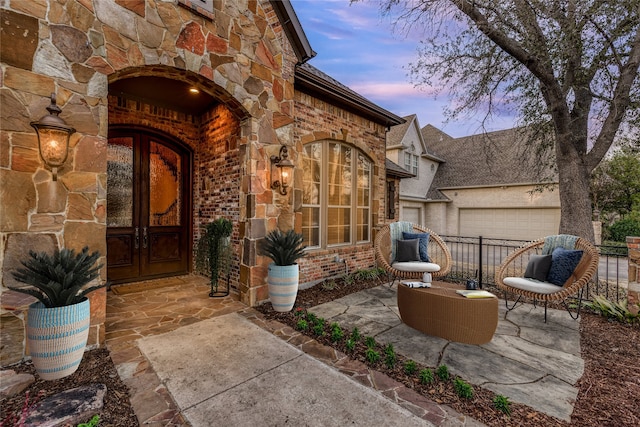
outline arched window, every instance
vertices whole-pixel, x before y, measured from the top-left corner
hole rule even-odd
[[[302,154],[304,174],[303,178],[302,229],[306,244],[311,248],[320,248],[366,242],[371,240],[371,201],[372,163],[360,150],[347,144],[326,140],[306,144]]]

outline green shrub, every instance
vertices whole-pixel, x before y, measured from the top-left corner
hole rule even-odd
[[[336,342],[340,341],[344,337],[344,333],[340,326],[336,323],[331,324],[331,338],[332,342]]]
[[[361,334],[357,327],[354,327],[351,334],[351,339],[355,342],[359,341],[361,338]]]
[[[318,319],[318,317],[313,313],[307,313],[307,319],[310,323],[315,324]]]
[[[343,282],[344,280],[345,285],[350,286],[348,285],[352,285],[355,283],[355,279],[353,275],[349,274],[345,274],[343,277]]]
[[[385,365],[390,369],[391,369],[396,366],[395,365],[397,361],[397,356],[393,348],[393,344],[388,344],[385,348]]]
[[[622,300],[619,302],[614,302],[610,301],[605,297],[601,295],[595,295],[591,302],[583,302],[583,305],[606,317],[615,319],[621,322],[631,323],[640,322],[640,314],[635,314],[630,311],[627,306],[627,300]]]
[[[346,348],[349,352],[353,352],[355,348],[355,344],[356,344],[354,340],[350,338],[345,342]]]
[[[496,395],[493,400],[494,407],[499,411],[507,415],[510,415],[511,413],[510,405],[511,403],[508,398],[502,395]]]
[[[319,317],[313,327],[313,332],[318,336],[323,336],[324,334],[324,319],[320,318]]]
[[[471,399],[473,396],[473,390],[472,386],[460,378],[456,378],[454,381],[454,388],[457,394],[462,398]]]
[[[619,242],[626,242],[626,236],[640,236],[640,223],[637,219],[631,218],[626,218],[618,221],[613,224],[609,227],[609,233],[612,240]]]
[[[376,343],[374,338],[370,336],[369,336],[365,338],[365,344],[367,348],[371,349],[375,347]]]
[[[97,427],[100,421],[100,417],[99,415],[95,415],[86,423],[81,423],[76,427]]]
[[[308,322],[304,319],[299,319],[297,323],[296,324],[296,328],[299,330],[303,331],[307,331],[309,328]]]
[[[358,280],[366,281],[367,280],[373,280],[377,279],[380,275],[381,273],[381,269],[376,268],[372,269],[359,270],[354,273],[355,278]]]
[[[448,367],[445,365],[441,365],[437,368],[436,373],[437,375],[441,380],[446,381],[450,378],[450,373],[449,375]]]
[[[419,374],[419,379],[421,384],[423,384],[427,385],[433,383],[434,379],[432,370],[427,368],[428,369],[422,369]]]
[[[417,366],[416,362],[412,360],[407,360],[409,361],[406,361],[404,366],[404,370],[407,375],[413,375],[417,370]]]
[[[332,280],[327,280],[323,282],[322,287],[322,289],[326,291],[330,291],[334,290],[337,286],[337,284],[335,280],[331,279]]]
[[[380,359],[380,354],[376,351],[369,347],[366,351],[366,360],[372,364],[378,362]]]

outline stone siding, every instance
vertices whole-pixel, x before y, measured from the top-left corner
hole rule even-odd
[[[250,287],[263,284],[265,273],[254,257],[243,257],[246,238],[252,245],[265,234],[266,215],[279,220],[280,208],[270,189],[263,184],[269,155],[283,144],[292,146],[294,69],[297,59],[268,0],[232,2],[214,2],[212,14],[191,11],[190,2],[42,2],[11,2],[1,8],[2,32],[0,111],[0,252],[2,315],[22,321],[25,301],[15,304],[5,286],[12,283],[9,272],[28,249],[81,248],[85,245],[106,254],[106,154],[108,127],[120,123],[136,124],[166,132],[194,149],[194,186],[218,187],[216,191],[194,195],[194,224],[219,215],[231,216],[237,228],[233,231],[238,261],[250,275],[235,274],[242,301],[253,306],[257,300]],[[123,78],[157,76],[188,82],[218,100],[218,107],[200,117],[192,117],[166,109],[109,98],[109,84]],[[59,170],[56,183],[39,157],[36,135],[29,123],[45,115],[51,92],[56,94],[62,118],[78,131],[71,137],[69,158]],[[92,323],[103,323],[105,294],[92,298]],[[90,337],[91,343],[103,343],[105,331],[95,328]],[[203,168],[214,168],[218,174],[205,176],[198,166],[201,157]],[[253,203],[247,211],[247,200],[261,200],[262,208]],[[12,340],[22,347],[22,338],[12,335]],[[194,237],[200,234],[194,226]],[[101,278],[106,281],[106,268]]]

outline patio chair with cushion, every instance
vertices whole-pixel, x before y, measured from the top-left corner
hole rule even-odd
[[[594,245],[585,239],[570,235],[553,235],[530,243],[516,250],[505,259],[496,271],[495,280],[497,287],[505,291],[505,304],[508,310],[514,309],[522,296],[533,299],[535,305],[539,301],[543,301],[545,308],[544,322],[547,320],[547,302],[552,301],[561,302],[574,320],[579,317],[582,300],[583,289],[588,283],[597,271],[599,258],[598,252]],[[567,298],[578,294],[577,314],[574,316],[566,302]],[[518,295],[517,299],[510,307],[507,300],[507,293]]]
[[[401,221],[386,225],[377,234],[375,240],[375,250],[377,263],[392,276],[394,283],[397,278],[404,279],[422,280],[424,273],[430,273],[433,278],[444,277],[451,269],[451,254],[445,242],[435,233],[430,229],[408,222]]]

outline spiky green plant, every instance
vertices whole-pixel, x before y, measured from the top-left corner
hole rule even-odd
[[[470,384],[459,378],[454,379],[454,388],[459,397],[470,399],[473,397],[473,388]]]
[[[292,229],[285,232],[275,229],[267,234],[261,243],[260,248],[261,254],[267,256],[272,259],[275,265],[282,266],[294,265],[297,260],[305,255],[304,250],[307,246],[302,244],[304,239],[302,234],[297,233]]]
[[[411,375],[415,373],[416,372],[418,368],[416,362],[412,360],[407,360],[409,361],[406,361],[404,366],[404,370],[407,375]]]
[[[446,365],[441,365],[437,368],[436,373],[437,375],[441,380],[445,381],[449,380],[450,376],[448,368]]]
[[[381,357],[379,353],[371,348],[368,348],[365,353],[366,360],[370,363],[374,364],[375,363],[379,361]]]
[[[432,370],[428,368],[424,369],[422,369],[419,373],[419,379],[421,384],[425,384],[427,385],[433,383],[434,379]]]
[[[500,411],[507,415],[510,415],[511,413],[510,405],[511,403],[507,397],[498,394],[494,397],[493,402],[495,408]]]
[[[391,369],[394,368],[397,362],[397,356],[394,349],[392,344],[388,344],[384,349],[385,357],[385,363],[387,367]]]
[[[12,290],[34,296],[48,308],[68,306],[81,302],[87,294],[106,285],[105,283],[87,287],[90,282],[99,277],[99,271],[103,264],[94,266],[100,255],[97,251],[90,254],[88,247],[84,247],[80,253],[76,254],[74,250],[65,248],[55,251],[52,256],[44,252],[37,253],[29,250],[29,259],[21,262],[24,267],[12,272],[13,277],[18,281],[32,286],[31,288],[8,286]]]
[[[346,342],[345,344],[346,348],[349,352],[353,352],[355,348],[355,342],[353,339],[349,338]]]

